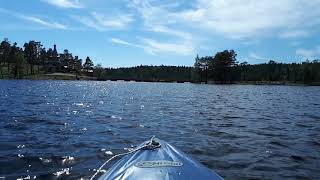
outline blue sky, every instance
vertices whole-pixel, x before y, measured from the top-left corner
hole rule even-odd
[[[16,0],[2,1],[0,8],[0,38],[8,38],[12,42],[16,42],[21,46],[29,40],[37,40],[42,42],[47,48],[52,47],[55,42],[60,53],[66,48],[74,54],[84,58],[89,55],[95,62],[107,67],[134,66],[142,64],[147,65],[184,65],[189,66],[193,65],[196,54],[202,56],[214,54],[225,49],[234,49],[238,54],[239,62],[246,61],[252,64],[266,62],[271,59],[283,62],[301,62],[302,60],[320,58],[320,11],[316,9],[320,6],[320,0],[279,0],[275,1],[265,0],[137,0],[30,0],[26,1]]]

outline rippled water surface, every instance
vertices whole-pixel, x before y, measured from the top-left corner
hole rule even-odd
[[[64,179],[87,178],[94,173],[93,169],[97,168],[113,154],[124,152],[129,148],[138,144],[154,135],[176,146],[218,173],[227,179],[244,178],[258,178],[271,179],[290,178],[299,179],[303,178],[314,179],[319,179],[320,175],[320,87],[288,86],[214,85],[206,85],[162,83],[105,82],[49,81],[0,81],[0,176],[9,179],[24,177],[50,179],[60,178]]]

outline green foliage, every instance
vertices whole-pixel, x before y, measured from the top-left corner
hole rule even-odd
[[[77,71],[78,72],[80,72],[82,68],[82,59],[79,59],[78,56],[75,56],[73,64],[73,69]]]
[[[303,83],[307,83],[307,84],[315,82],[320,82],[320,61],[306,62],[301,63],[297,64],[298,63],[285,64],[281,63],[271,62],[263,64],[253,65],[242,66],[238,67],[239,71],[243,74],[245,74],[245,76],[238,77],[237,81],[263,81],[276,82],[274,81],[282,82]]]
[[[209,65],[209,70],[211,71],[210,76],[213,79],[217,82],[225,83],[226,82],[231,82],[233,81],[232,74],[232,67],[236,66],[236,57],[237,55],[234,50],[229,50],[231,51],[226,50],[222,52],[218,52],[213,58],[210,58]]]
[[[78,56],[73,57],[71,53],[66,49],[63,54],[58,54],[55,44],[53,49],[49,48],[48,51],[42,47],[41,42],[31,41],[24,44],[23,49],[17,46],[17,43],[10,44],[10,42],[6,39],[0,43],[0,78],[22,78],[26,75],[33,75],[37,72],[33,70],[35,66],[38,70],[37,73],[40,73],[40,68],[42,68],[41,72],[47,73],[50,72],[57,72],[80,73],[82,69],[82,60],[78,58]],[[92,70],[93,68],[93,62],[88,58],[89,60],[86,65]],[[4,70],[5,65],[6,69]]]
[[[8,61],[11,48],[10,42],[6,39],[5,40],[1,42],[0,47],[0,57],[1,63],[7,62]]]
[[[24,44],[24,55],[27,61],[30,66],[30,70],[31,74],[34,74],[34,68],[33,70],[34,65],[39,65],[40,63],[40,58],[41,46],[42,46],[40,42],[33,41],[29,41],[29,42]]]
[[[93,70],[93,67],[94,65],[92,61],[89,57],[87,57],[83,66],[84,69],[88,72],[91,70]]]
[[[180,82],[191,81],[191,74],[194,68],[190,67],[178,66],[144,66],[139,66],[127,68],[106,68],[101,72],[102,76],[100,76],[100,79],[105,80],[125,80],[146,81],[152,81],[167,82],[176,81]],[[100,67],[98,70],[101,71]]]
[[[101,64],[97,64],[94,68],[93,72],[93,76],[98,78],[99,80],[103,80],[104,79],[105,73],[104,69]]]
[[[222,52],[218,52],[215,56],[197,57],[196,58],[194,67],[198,77],[197,81],[214,81],[219,83],[242,82],[271,82],[307,83],[305,84],[320,83],[320,60],[306,61],[302,63],[292,63],[290,64],[278,63],[272,60],[267,63],[261,64],[251,65],[246,62],[241,63],[237,63],[236,58],[236,54],[233,50],[229,51],[226,50]],[[209,78],[203,78],[204,74],[209,74]]]
[[[53,49],[50,48],[47,50],[43,48],[40,42],[30,41],[24,44],[24,49],[18,47],[16,42],[12,44],[6,39],[0,43],[0,78],[22,78],[26,75],[35,74],[33,68],[38,67],[38,74],[41,66],[43,73],[54,72],[61,72],[76,73],[81,76],[81,72],[92,75],[100,80],[126,80],[172,82],[170,81],[185,82],[204,82],[213,81],[217,83],[246,82],[277,82],[304,83],[309,84],[320,83],[320,60],[308,61],[300,63],[293,63],[289,64],[279,63],[272,61],[262,64],[251,65],[246,62],[238,63],[236,59],[237,55],[234,50],[226,50],[218,53],[213,56],[208,56],[202,57],[196,56],[194,67],[176,66],[139,66],[127,68],[104,68],[99,64],[95,66],[92,60],[88,56],[85,60],[85,62],[82,66],[82,60],[78,56],[74,56],[68,50],[64,50],[64,53],[58,54],[55,44]]]
[[[24,57],[24,54],[21,52],[17,52],[14,57],[13,59],[14,65],[12,69],[12,74],[14,74],[14,77],[17,78],[22,78],[23,74],[24,76],[24,71],[26,67],[27,62]]]

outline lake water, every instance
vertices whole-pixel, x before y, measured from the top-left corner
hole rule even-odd
[[[9,81],[1,80],[0,85],[0,176],[9,179],[24,177],[51,179],[60,178],[64,179],[89,178],[99,166],[113,154],[124,152],[129,148],[139,144],[148,139],[153,135],[166,141],[179,148],[218,173],[226,179],[256,178],[273,179],[287,178],[300,179],[319,179],[320,175],[320,87],[290,86],[218,85],[208,85],[161,83],[106,82],[62,81]]]

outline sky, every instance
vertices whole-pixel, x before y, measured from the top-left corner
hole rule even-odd
[[[220,51],[234,49],[238,54],[237,59],[240,63],[246,61],[251,64],[264,63],[272,59],[278,62],[301,62],[307,59],[311,60],[320,58],[320,10],[320,0],[279,0],[275,1],[267,0],[136,0],[23,0],[2,0],[0,8],[0,39],[8,38],[10,42],[16,42],[21,46],[29,40],[41,41],[47,49],[56,44],[59,52],[66,49],[84,59],[88,56],[96,63],[100,63],[105,67],[127,67],[141,65],[174,65],[193,66],[195,55],[203,56],[212,55]]]

